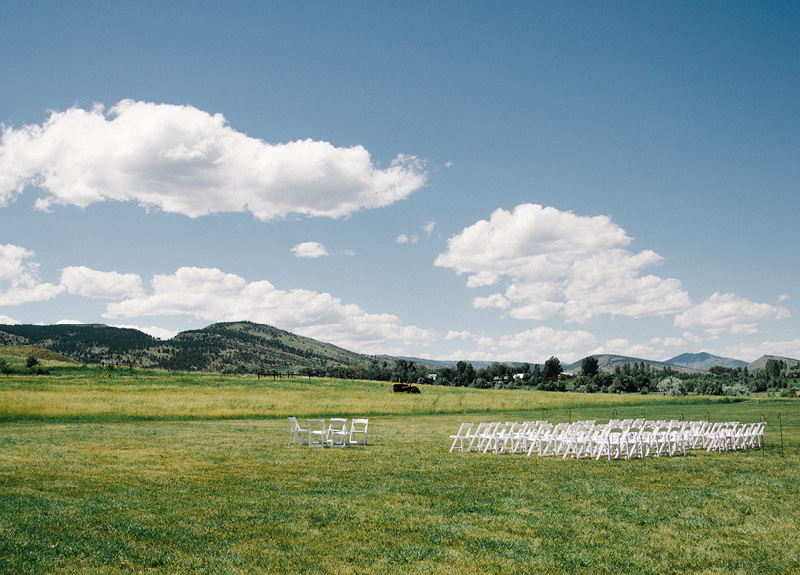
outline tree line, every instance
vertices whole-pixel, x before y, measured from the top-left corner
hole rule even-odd
[[[656,368],[642,361],[618,365],[610,372],[600,370],[597,358],[590,356],[583,360],[578,374],[566,375],[558,357],[551,357],[543,364],[526,364],[515,366],[500,362],[495,362],[486,367],[476,368],[470,363],[461,360],[453,367],[437,367],[402,359],[391,361],[377,359],[365,364],[327,368],[299,370],[302,375],[323,376],[345,379],[365,379],[381,381],[489,389],[528,389],[548,391],[568,391],[588,393],[659,393],[667,395],[684,395],[689,393],[738,396],[767,391],[789,396],[796,395],[797,380],[800,376],[800,364],[790,367],[782,360],[768,359],[765,368],[751,371],[746,367],[731,368],[716,366],[705,372],[683,373],[670,367]]]

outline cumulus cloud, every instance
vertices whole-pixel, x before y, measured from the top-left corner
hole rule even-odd
[[[304,242],[293,247],[291,250],[295,257],[302,258],[308,258],[312,259],[330,255],[324,245],[318,242]]]
[[[273,325],[293,332],[336,344],[346,348],[366,353],[381,353],[394,342],[423,345],[436,337],[434,332],[411,326],[404,326],[395,315],[367,313],[356,304],[347,304],[330,294],[301,289],[285,291],[278,289],[267,281],[247,282],[244,278],[212,268],[183,267],[171,275],[156,275],[151,282],[152,294],[107,304],[105,318],[125,318],[170,315],[183,315],[210,321],[235,321],[244,319]]]
[[[176,336],[179,332],[175,330],[171,330],[159,327],[160,326],[149,326],[143,327],[136,325],[124,324],[126,325],[118,324],[109,324],[113,327],[128,329],[134,329],[142,332],[162,340],[168,340]]]
[[[93,298],[120,299],[139,296],[143,294],[141,277],[136,274],[121,274],[117,272],[104,272],[93,270],[86,267],[81,266],[64,268],[61,275],[60,284],[65,287],[68,293]]]
[[[420,161],[412,156],[399,154],[387,168],[377,168],[363,146],[336,147],[325,141],[306,140],[272,144],[232,129],[221,114],[212,114],[187,105],[173,105],[123,100],[106,112],[100,104],[87,111],[77,107],[61,112],[53,112],[43,124],[23,126],[20,130],[4,126],[0,148],[0,205],[7,204],[31,184],[47,193],[37,201],[37,208],[48,209],[52,204],[85,206],[104,201],[132,201],[146,207],[196,217],[214,213],[250,211],[259,220],[269,221],[293,215],[344,217],[362,209],[382,207],[403,199],[424,185],[427,177]]]
[[[750,362],[754,361],[765,355],[774,355],[796,359],[800,358],[800,339],[784,341],[766,341],[755,343],[743,342],[735,345],[728,348],[722,353],[726,356],[735,358]]]
[[[446,251],[437,257],[434,265],[453,269],[459,274],[468,274],[467,286],[473,288],[492,286],[506,278],[505,292],[474,299],[474,306],[509,309],[512,318],[544,320],[560,315],[572,322],[585,322],[596,316],[607,314],[640,317],[683,312],[692,304],[678,279],[666,279],[643,273],[645,269],[659,264],[663,258],[649,250],[636,253],[626,249],[632,239],[606,216],[587,217],[534,204],[521,204],[511,212],[501,209],[496,210],[489,219],[479,221],[448,240]]]
[[[759,324],[772,319],[782,319],[790,317],[789,311],[785,308],[773,306],[769,304],[753,302],[730,293],[721,294],[716,292],[707,300],[676,316],[674,323],[675,327],[690,329],[705,329],[708,333],[715,335],[727,331],[733,334],[749,334],[756,333]]]
[[[609,354],[645,358],[652,357],[656,350],[651,346],[643,344],[632,343],[627,338],[616,338],[607,341],[604,345],[599,347],[592,352],[593,355]]]
[[[37,262],[26,261],[35,256],[34,252],[25,248],[10,244],[0,245],[0,305],[5,306],[44,301],[48,300],[63,292],[64,288],[53,284],[40,282]]]
[[[453,340],[458,339],[463,340],[472,339],[476,337],[472,332],[466,330],[462,331],[449,330],[445,336],[445,340]]]
[[[583,357],[578,351],[596,343],[595,335],[583,330],[570,331],[566,330],[557,330],[546,326],[542,326],[534,329],[502,337],[499,342],[501,347],[516,352],[524,352],[528,357],[543,358],[555,355],[562,361],[571,362]]]
[[[21,323],[20,322],[8,316],[2,315],[0,315],[0,324],[7,325],[18,325]]]

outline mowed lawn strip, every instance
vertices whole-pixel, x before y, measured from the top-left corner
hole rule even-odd
[[[0,424],[0,573],[652,573],[788,573],[800,571],[798,451],[800,436],[797,401],[764,399],[732,403],[661,403],[629,405],[624,401],[585,407],[573,402],[575,394],[556,394],[564,403],[496,413],[484,404],[476,414],[408,415],[407,398],[399,398],[399,415],[371,415],[368,404],[336,405],[324,412],[322,391],[305,388],[295,400],[313,403],[327,416],[370,414],[370,445],[341,450],[288,446],[288,423],[283,419],[108,421],[10,421]],[[613,409],[618,416],[669,418],[756,421],[763,416],[769,422],[764,451],[697,453],[684,457],[622,461],[596,461],[449,452],[450,436],[462,421],[540,419],[543,408],[551,421],[581,418],[607,420]],[[503,393],[541,395],[533,392],[493,392],[485,395],[487,404]],[[351,382],[329,382],[346,397]],[[13,401],[14,391],[36,391],[3,388],[3,402]],[[221,385],[219,401],[229,401],[229,390]],[[455,401],[444,393],[437,404]],[[781,449],[778,414],[784,436]]]

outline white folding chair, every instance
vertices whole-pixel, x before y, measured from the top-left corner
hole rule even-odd
[[[470,438],[470,432],[473,426],[473,423],[462,423],[459,428],[458,432],[454,435],[448,436],[454,440],[449,451],[451,453],[455,449],[458,443],[458,451],[465,452],[465,442],[469,442]]]
[[[539,454],[542,441],[546,440],[547,436],[552,432],[553,426],[552,424],[546,421],[537,421],[534,426],[530,428],[524,439],[524,443],[523,448],[529,457],[535,450]]]
[[[345,447],[347,444],[347,420],[343,418],[331,418],[329,421],[329,426],[326,435],[326,443],[331,447]]]
[[[636,420],[632,426],[624,430],[620,440],[621,456],[628,460],[636,457],[643,457],[642,435],[643,429],[643,420]]]
[[[490,424],[487,422],[480,422],[475,430],[469,433],[469,443],[466,450],[471,451],[473,447],[478,447],[479,442],[481,437],[484,435]]]
[[[327,433],[324,419],[308,419],[308,443],[309,447],[324,447]]]
[[[763,438],[765,430],[767,423],[764,421],[759,423],[752,431],[751,444],[753,448],[757,447],[760,449],[763,445]]]
[[[367,436],[369,420],[366,418],[357,418],[352,420],[349,432],[349,438],[348,443],[351,445],[367,445]]]
[[[614,459],[619,459],[622,455],[622,438],[625,432],[626,428],[619,425],[608,425],[601,440],[601,445],[596,454],[596,459],[600,459],[601,456],[606,455],[609,460]]]
[[[541,438],[539,444],[539,456],[550,456],[555,454],[556,448],[562,440],[562,437],[570,425],[567,423],[558,423],[546,436]]]
[[[296,443],[299,445],[303,445],[308,443],[308,429],[302,429],[299,424],[296,417],[288,417],[290,425],[290,435],[289,444]]]
[[[487,446],[491,440],[494,435],[496,429],[500,424],[500,422],[491,422],[487,424],[487,425],[479,435],[477,438],[477,445],[476,447],[478,451],[485,452]],[[472,441],[471,444],[472,447]]]

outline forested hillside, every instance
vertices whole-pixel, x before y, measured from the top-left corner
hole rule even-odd
[[[327,371],[333,368],[345,368],[375,360],[369,357],[269,326],[245,322],[214,324],[203,329],[184,332],[169,340],[160,340],[137,330],[97,325],[0,325],[0,345],[34,345],[46,348],[80,362],[90,364],[110,363],[135,367],[187,371],[205,371],[264,373],[274,372]]]

